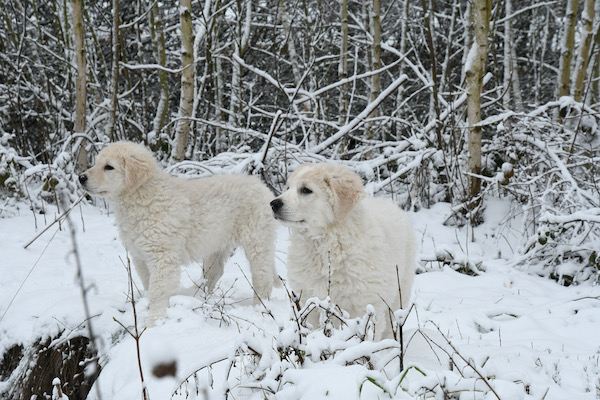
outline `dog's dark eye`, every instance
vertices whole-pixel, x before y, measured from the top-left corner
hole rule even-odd
[[[305,186],[300,189],[300,193],[306,195],[311,194],[314,192]]]
[[[114,166],[113,168],[112,166],[107,164],[106,166],[105,164],[104,170],[107,171],[114,170]]]

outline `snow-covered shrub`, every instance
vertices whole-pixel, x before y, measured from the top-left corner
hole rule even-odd
[[[43,163],[31,156],[23,156],[11,145],[16,136],[8,133],[0,133],[0,198],[4,199],[4,204],[0,205],[0,216],[5,217],[14,214],[17,209],[25,203],[36,213],[44,213],[49,203],[55,205],[60,203],[59,196],[67,196],[71,202],[76,201],[78,188],[72,149],[65,146],[58,149],[48,149],[51,162]]]
[[[0,194],[5,203],[0,211],[0,216],[5,216],[8,206],[15,206],[17,202],[26,196],[27,187],[24,181],[23,171],[28,168],[32,168],[30,157],[23,157],[19,155],[18,151],[11,146],[11,142],[15,136],[5,132],[0,132]]]
[[[443,168],[444,161],[442,152],[431,147],[418,138],[414,137],[398,142],[388,143],[383,149],[370,149],[366,147],[347,159],[338,159],[327,151],[322,154],[312,153],[296,145],[273,138],[272,142],[257,152],[246,146],[242,146],[234,151],[221,153],[207,160],[185,161],[170,166],[163,160],[168,172],[177,175],[192,177],[213,175],[225,173],[246,173],[259,175],[275,193],[280,193],[284,190],[287,177],[300,164],[310,162],[337,162],[348,166],[363,178],[367,192],[372,195],[391,197],[401,207],[407,209],[418,209],[429,206],[446,198],[446,183],[443,183],[439,173]]]
[[[518,264],[531,272],[554,279],[565,285],[600,281],[600,259],[598,253],[600,246],[600,177],[598,166],[600,159],[600,146],[582,136],[582,132],[570,129],[554,121],[551,115],[553,106],[560,106],[555,103],[541,107],[526,115],[506,116],[508,122],[498,125],[498,133],[487,145],[486,153],[490,155],[488,162],[500,166],[500,170],[495,177],[488,181],[487,192],[493,195],[507,195],[519,206],[514,209],[513,219],[521,221],[523,239]],[[597,133],[589,131],[585,134],[590,137]]]
[[[317,398],[457,398],[463,394],[479,399],[499,398],[495,391],[499,387],[509,387],[517,393],[522,393],[521,383],[497,378],[487,372],[494,367],[484,358],[461,354],[462,350],[453,345],[436,324],[423,320],[424,326],[432,326],[436,329],[420,327],[406,332],[403,348],[409,353],[406,366],[399,362],[404,356],[398,341],[388,339],[373,343],[373,309],[368,307],[363,318],[351,319],[328,299],[322,300],[315,298],[308,299],[304,307],[299,307],[298,299],[292,292],[288,316],[275,316],[268,310],[264,311],[275,320],[279,328],[275,333],[260,329],[240,334],[231,346],[204,358],[203,362],[181,381],[170,399],[221,398],[280,399]],[[310,326],[306,319],[313,312],[322,312],[319,327]],[[402,311],[395,318],[402,323],[415,309],[406,312]],[[210,306],[204,312],[210,312]]]
[[[211,389],[221,393],[225,398],[230,390],[236,388],[245,388],[251,393],[260,393],[267,398],[286,389],[290,385],[294,384],[288,372],[300,369],[309,369],[317,364],[322,367],[359,365],[370,371],[380,371],[401,356],[398,342],[390,339],[372,342],[374,325],[373,321],[374,311],[372,307],[363,318],[352,319],[328,299],[322,300],[315,298],[308,299],[303,307],[299,307],[299,302],[291,295],[289,319],[279,322],[279,332],[275,336],[243,335],[230,353],[215,357],[210,363],[201,366],[179,385],[172,398],[187,398],[191,391],[195,391],[197,395],[203,391],[204,374],[209,374],[215,364],[224,362],[228,364],[225,377],[226,383],[221,382],[219,387],[211,381]],[[307,321],[308,314],[323,311],[321,328],[313,330]]]

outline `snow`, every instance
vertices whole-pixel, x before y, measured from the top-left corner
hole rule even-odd
[[[52,400],[69,400],[69,397],[63,393],[62,392],[60,388],[61,383],[59,378],[54,378],[52,382],[53,388],[52,396]]]
[[[206,295],[198,286],[202,276],[200,266],[194,265],[183,268],[180,293],[172,298],[166,319],[140,336],[140,359],[150,399],[221,398],[252,399],[315,399],[444,398],[444,393],[453,398],[500,399],[597,399],[600,394],[600,287],[587,285],[565,287],[549,280],[511,268],[518,236],[499,226],[511,208],[502,200],[488,198],[485,223],[474,229],[475,242],[469,241],[472,229],[442,225],[451,213],[450,205],[441,203],[410,215],[421,242],[421,261],[413,292],[414,308],[409,311],[403,332],[406,349],[403,372],[399,370],[398,349],[392,340],[373,343],[349,336],[365,327],[365,319],[325,337],[321,331],[305,332],[302,346],[293,308],[283,287],[274,290],[272,298],[262,306],[253,304],[252,291],[244,275],[250,276],[243,252],[237,251],[229,261],[216,293]],[[0,294],[0,358],[14,343],[30,347],[40,338],[87,333],[69,229],[53,227],[26,249],[22,247],[55,217],[49,209],[45,219],[28,213],[0,220],[0,243],[2,287]],[[72,212],[88,295],[94,331],[99,338],[102,370],[97,384],[103,399],[140,399],[142,387],[134,338],[115,319],[133,332],[134,313],[128,295],[127,253],[119,241],[112,214],[104,208],[82,205]],[[278,273],[285,278],[287,229],[279,228],[276,259]],[[478,276],[460,274],[449,266],[448,253],[453,260],[480,266]],[[147,314],[147,300],[136,291],[136,311],[141,330]],[[175,363],[175,374],[158,378],[151,373],[156,366]],[[303,364],[292,352],[282,358],[283,350],[296,346],[306,352]],[[364,362],[354,362],[367,354],[373,370]],[[0,382],[0,394],[10,382]],[[96,399],[95,387],[87,398]],[[142,287],[134,272],[134,284]],[[53,382],[47,382],[50,393]],[[69,380],[61,377],[64,386]],[[328,351],[335,355],[323,357]]]
[[[464,64],[464,71],[467,72],[471,71],[473,67],[473,63],[475,62],[476,57],[478,57],[478,47],[476,42],[473,42],[471,46]]]

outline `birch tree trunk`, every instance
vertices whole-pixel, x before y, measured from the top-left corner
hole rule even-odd
[[[469,176],[469,193],[472,198],[480,194],[481,182],[479,176],[481,172],[482,161],[481,156],[481,127],[476,125],[481,121],[481,99],[483,74],[486,63],[488,48],[488,36],[491,4],[491,0],[474,0],[472,3],[472,8],[474,39],[465,67],[466,77],[467,109],[469,130],[468,145],[469,152],[468,159],[468,172],[476,176]]]
[[[582,35],[576,67],[576,72],[573,97],[577,102],[581,101],[584,88],[584,82],[588,67],[590,56],[590,52],[593,36],[593,25],[595,1],[593,0],[585,0],[583,12],[581,17],[582,21]]]
[[[576,23],[576,17],[578,6],[578,0],[568,0],[565,15],[565,21],[561,46],[561,54],[559,66],[559,85],[558,97],[566,96],[569,94],[570,80],[570,71],[572,56],[572,50],[574,47],[574,38]]]
[[[252,0],[246,0],[242,3],[240,0],[238,3],[238,12],[240,16],[237,29],[237,34],[238,40],[234,40],[234,52],[242,59],[249,43],[252,15]],[[242,82],[241,67],[239,63],[233,61],[232,66],[230,105],[229,124],[233,126],[241,126],[242,120],[241,108]],[[243,22],[241,16],[245,9],[245,16]]]
[[[77,72],[75,80],[75,113],[74,134],[85,135],[86,127],[86,123],[87,69],[85,42],[85,32],[83,22],[83,0],[72,0],[71,4],[72,8],[72,21],[74,37],[75,61]],[[87,167],[87,152],[85,148],[86,141],[83,138],[80,143],[79,152],[77,156],[76,171],[84,171]]]
[[[182,45],[181,54],[182,64],[181,89],[180,102],[177,125],[172,156],[175,161],[180,161],[184,160],[190,134],[190,119],[194,101],[194,89],[195,73],[193,46],[194,42],[194,38],[191,13],[191,0],[181,0],[180,6]]]
[[[516,48],[513,34],[510,48],[511,60],[512,73],[511,80],[511,88],[513,95],[513,99],[514,107],[517,112],[520,112],[524,110],[523,103],[523,99],[520,84],[518,61],[516,53]]]
[[[512,13],[512,0],[505,0],[505,14],[506,20],[504,23],[505,36],[504,34],[504,74],[503,83],[505,94],[505,102],[508,106],[512,102],[516,111],[523,111],[522,98],[520,88],[515,46],[514,31],[511,17]]]

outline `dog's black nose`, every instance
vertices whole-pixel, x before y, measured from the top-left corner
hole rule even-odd
[[[281,199],[277,198],[270,202],[270,203],[273,213],[277,213],[281,208],[283,206],[283,202]]]
[[[86,185],[84,184],[86,183],[88,179],[87,175],[83,174],[81,174],[78,179],[79,179],[79,181],[82,185]]]

